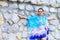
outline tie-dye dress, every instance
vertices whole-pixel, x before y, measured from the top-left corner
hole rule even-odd
[[[47,34],[49,34],[48,22],[47,17],[43,15],[43,16],[36,15],[34,16],[29,16],[27,19],[27,25],[29,36],[30,40],[38,38],[43,38],[47,36]]]

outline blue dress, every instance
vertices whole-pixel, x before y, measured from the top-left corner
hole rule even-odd
[[[45,36],[49,33],[48,30],[49,32],[48,27],[48,21],[47,17],[43,15],[43,16],[36,15],[31,17],[30,15],[27,19],[27,25],[29,36],[30,39],[40,38],[47,37]]]

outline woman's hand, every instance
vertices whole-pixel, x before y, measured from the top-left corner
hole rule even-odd
[[[48,20],[56,20],[58,18],[54,17],[52,18],[48,18]]]

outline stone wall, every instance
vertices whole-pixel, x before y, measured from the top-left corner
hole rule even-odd
[[[38,7],[39,9],[40,7],[44,9],[44,14],[48,17],[56,17],[56,20],[49,20],[50,30],[51,31],[49,35],[49,40],[60,40],[60,0],[8,0],[10,1],[6,0],[4,1],[0,1],[0,40],[29,40],[28,37],[28,33],[26,25],[28,25],[26,23],[28,22],[24,19],[19,19],[17,16],[18,14],[23,15],[28,17],[29,16],[33,16],[37,14]]]

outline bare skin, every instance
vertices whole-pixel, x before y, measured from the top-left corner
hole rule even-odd
[[[38,15],[41,16],[43,15],[43,10],[41,9],[39,10],[38,11]],[[26,16],[18,15],[19,18],[27,19],[27,17]],[[48,17],[48,20],[55,20],[57,18],[53,17],[53,18]],[[40,40],[46,40],[46,37],[45,37]]]
[[[27,19],[27,17],[26,16],[18,15],[16,15],[20,18]],[[48,20],[55,20],[57,18],[53,17],[53,18],[48,17]],[[42,16],[43,14],[43,12],[38,12],[38,15]]]

